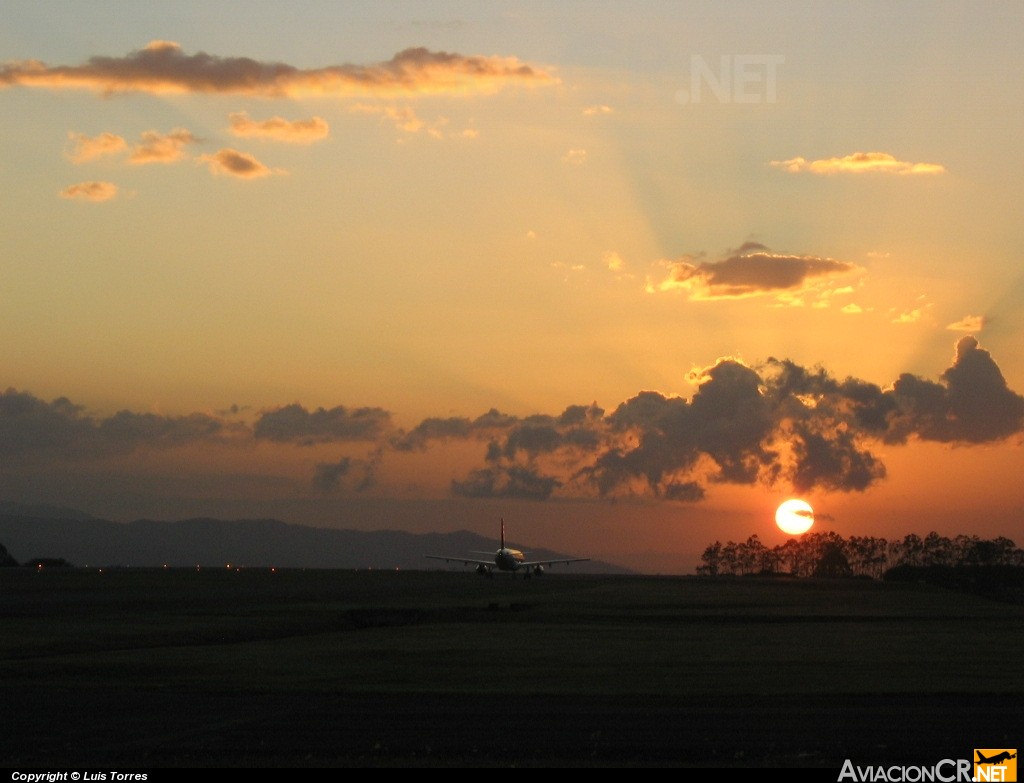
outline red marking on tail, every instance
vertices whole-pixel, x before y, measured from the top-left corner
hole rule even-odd
[[[501,524],[500,547],[501,549],[505,549],[504,526],[504,521],[501,517]]]

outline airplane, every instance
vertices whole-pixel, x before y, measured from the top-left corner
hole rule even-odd
[[[505,523],[501,518],[500,537],[500,547],[493,555],[492,560],[484,560],[465,557],[425,555],[430,559],[442,560],[446,562],[460,562],[465,565],[475,565],[477,573],[485,577],[493,578],[495,568],[500,571],[506,571],[514,574],[519,571],[523,572],[525,578],[543,575],[546,567],[556,564],[565,564],[588,561],[590,558],[576,558],[528,561],[522,551],[505,547]],[[489,555],[489,552],[472,552],[470,554]]]
[[[985,757],[980,751],[977,751],[978,759],[976,763],[981,764],[997,764],[1000,762],[1010,759],[1016,758],[1017,753],[1009,753],[1008,751],[1004,751],[997,754],[990,758]]]

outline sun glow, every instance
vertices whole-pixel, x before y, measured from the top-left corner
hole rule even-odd
[[[778,527],[784,532],[791,535],[800,535],[810,529],[814,522],[814,513],[812,508],[806,501],[799,499],[788,499],[779,505],[775,515],[775,520]]]

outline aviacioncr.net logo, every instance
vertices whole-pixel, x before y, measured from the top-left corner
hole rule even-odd
[[[973,776],[972,780],[985,782],[994,781],[1001,783],[1015,783],[1017,779],[1017,750],[1004,748],[990,749],[976,749],[974,751]]]

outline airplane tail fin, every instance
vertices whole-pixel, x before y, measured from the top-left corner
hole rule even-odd
[[[503,518],[501,518],[500,539],[500,548],[505,550],[504,522]]]
[[[989,759],[984,756],[980,751],[976,751],[978,757],[977,762],[978,763],[983,763],[989,761]]]

